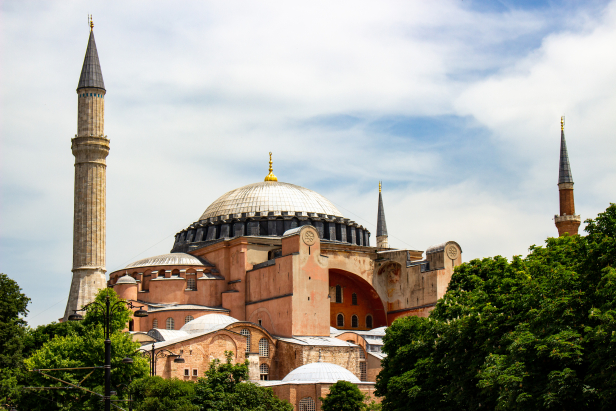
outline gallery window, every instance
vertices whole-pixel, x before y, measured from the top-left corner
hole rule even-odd
[[[166,319],[166,329],[169,330],[174,330],[174,319],[170,317]]]
[[[189,315],[185,317],[185,324],[195,319],[194,318],[194,317]]]
[[[242,335],[246,337],[246,351],[247,353],[250,352],[251,342],[251,332],[247,329],[242,329],[240,333]]]
[[[367,315],[366,318],[366,326],[368,329],[372,329],[373,327],[373,319],[371,315]]]
[[[352,295],[352,305],[358,305],[358,302],[357,295],[358,294],[354,293]]]
[[[269,366],[266,364],[261,364],[260,367],[260,380],[268,380],[269,378]]]
[[[260,357],[269,357],[269,343],[267,339],[265,338],[261,338],[259,342],[259,353]]]
[[[158,328],[158,319],[154,319],[152,322],[152,328]]]
[[[366,368],[366,362],[360,362],[360,380],[363,381],[367,381]]]
[[[357,315],[353,315],[352,318],[352,325],[350,325],[354,328],[358,328],[358,319]]]
[[[305,397],[300,400],[299,405],[299,411],[316,411],[316,405],[314,399],[311,397]]]
[[[186,289],[189,290],[197,290],[195,275],[190,275],[188,276],[187,277],[187,284]]]
[[[342,288],[340,285],[336,285],[335,298],[335,302],[338,303],[342,303]]]
[[[338,314],[337,317],[337,326],[339,327],[343,327],[344,325],[344,315],[342,314]]]

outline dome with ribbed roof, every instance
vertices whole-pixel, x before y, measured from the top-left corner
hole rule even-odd
[[[193,255],[185,253],[176,252],[174,253],[165,254],[157,256],[149,257],[131,263],[126,266],[125,269],[154,266],[175,265],[204,266],[208,266],[209,263]]]
[[[220,314],[207,314],[190,321],[180,328],[180,331],[191,333],[210,331],[223,328],[238,321],[238,320],[232,317]]]
[[[312,382],[335,383],[341,380],[356,383],[362,382],[352,373],[348,370],[338,365],[322,362],[317,362],[301,366],[292,371],[283,378],[282,382]]]
[[[238,188],[227,192],[211,204],[205,211],[199,219],[203,220],[214,217],[225,216],[244,213],[266,213],[273,212],[279,214],[283,212],[295,213],[299,212],[306,213],[313,213],[341,217],[343,216],[332,203],[320,194],[306,188],[287,183],[275,181],[263,181]]]

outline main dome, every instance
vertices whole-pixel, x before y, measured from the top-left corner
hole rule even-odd
[[[214,217],[225,216],[244,213],[266,213],[273,212],[277,214],[284,212],[295,213],[299,212],[306,213],[313,213],[338,217],[343,217],[339,211],[331,202],[321,195],[309,189],[287,183],[274,181],[263,181],[238,188],[227,192],[211,204],[205,211],[199,219],[203,220]]]

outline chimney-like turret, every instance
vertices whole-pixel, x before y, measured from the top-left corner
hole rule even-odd
[[[555,215],[555,224],[558,230],[560,236],[565,234],[574,235],[578,234],[578,231],[581,221],[580,215],[575,215],[575,210],[573,186],[574,184],[571,171],[566,144],[564,132],[564,115],[561,119],[561,142],[560,153],[559,176],[558,184],[559,190],[560,215]]]
[[[382,197],[382,191],[381,182],[379,182],[379,193],[378,204],[377,227],[376,236],[377,244],[377,248],[389,248],[388,240],[388,236],[385,215]]]

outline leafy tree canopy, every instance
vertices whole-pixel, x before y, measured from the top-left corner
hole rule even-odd
[[[271,388],[261,387],[252,383],[244,382],[248,377],[248,361],[240,364],[232,364],[233,352],[226,352],[226,362],[222,363],[217,359],[213,360],[205,374],[205,378],[200,378],[197,382],[195,388],[196,393],[193,403],[199,406],[200,411],[234,411],[238,410],[255,411],[293,411],[293,406],[287,402],[279,399],[275,396]]]
[[[356,384],[341,380],[331,386],[328,393],[325,398],[320,398],[322,403],[321,408],[324,411],[362,411],[367,409],[367,406],[364,402],[366,398],[364,394],[359,389]]]
[[[388,411],[413,409],[434,410],[549,410],[612,410],[616,404],[616,259],[616,204],[612,205],[594,220],[587,220],[586,236],[566,236],[548,239],[544,247],[533,246],[526,258],[514,257],[511,262],[500,256],[471,261],[456,268],[446,293],[428,318],[408,317],[396,320],[386,332],[384,351],[388,354],[377,380],[377,395],[384,396],[383,409]]]
[[[24,336],[26,335],[26,323],[22,317],[28,313],[27,306],[30,300],[22,291],[18,284],[13,280],[9,278],[7,274],[0,273],[0,409],[17,394],[17,380],[23,369]]]
[[[30,344],[35,350],[25,363],[29,370],[38,369],[69,368],[103,366],[104,362],[104,339],[102,311],[95,311],[91,305],[81,325],[53,324],[38,329],[31,333]],[[131,336],[123,331],[127,322],[132,316],[131,312],[119,299],[113,290],[107,288],[99,291],[95,301],[104,307],[107,296],[115,309],[112,315],[111,351],[112,355],[112,389],[118,393],[118,399],[125,399],[129,381],[146,375],[149,367],[146,359],[136,352],[140,345],[133,341]],[[20,399],[21,408],[33,410],[70,410],[75,409],[84,410],[100,408],[101,398],[80,389],[67,389],[68,385],[54,379],[35,372],[30,372],[24,384],[33,387],[65,387],[63,389],[24,391]],[[44,373],[101,394],[104,388],[104,372],[102,368],[83,370],[41,371]],[[126,357],[131,357],[135,363],[125,365],[122,361]]]
[[[129,389],[134,405],[133,409],[136,411],[199,411],[199,407],[192,404],[192,400],[195,394],[195,383],[191,381],[183,381],[176,378],[170,379],[164,379],[159,376],[148,376],[132,382]]]

